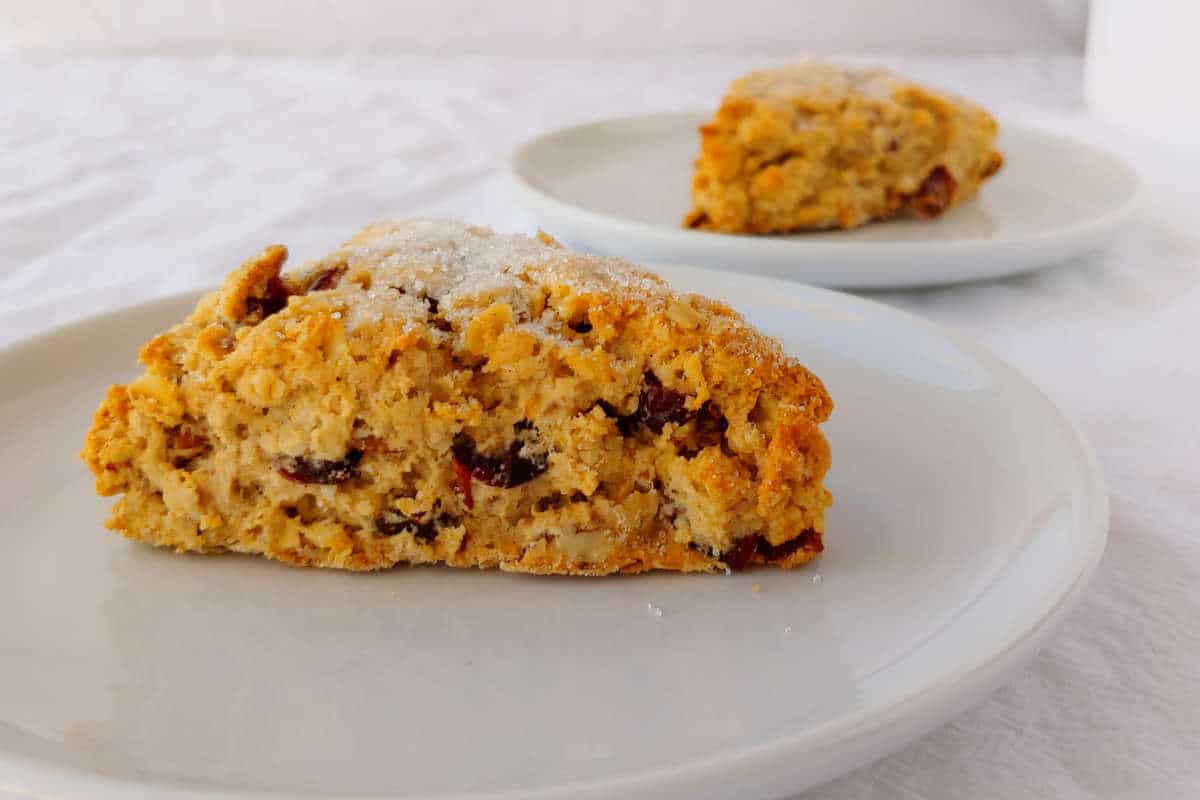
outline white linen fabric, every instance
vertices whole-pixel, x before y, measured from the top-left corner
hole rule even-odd
[[[270,242],[288,243],[295,262],[320,255],[370,219],[416,215],[451,215],[509,231],[531,231],[534,223],[511,200],[504,172],[506,154],[520,141],[548,128],[611,115],[712,106],[730,78],[761,61],[729,56],[632,57],[584,60],[486,57],[353,59],[10,57],[0,63],[0,345],[77,317],[155,296],[212,284],[243,258]],[[1073,57],[891,60],[896,69],[965,93],[994,108],[1001,120],[1033,123],[1116,149],[1138,166],[1148,184],[1144,206],[1111,248],[1045,272],[972,285],[873,295],[971,334],[1022,370],[1073,418],[1098,451],[1112,491],[1112,529],[1107,553],[1084,601],[1047,649],[981,706],[888,758],[805,795],[823,800],[890,798],[1129,798],[1194,796],[1200,783],[1200,238],[1194,187],[1200,182],[1200,148],[1173,153],[1105,127],[1080,110],[1080,62]]]

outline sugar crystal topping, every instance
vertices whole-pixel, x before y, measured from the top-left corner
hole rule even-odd
[[[891,97],[894,91],[908,83],[905,79],[884,69],[842,66],[812,61],[802,61],[772,69],[755,71],[737,80],[731,88],[731,94],[757,98],[788,101],[797,97],[824,98],[829,100],[840,99],[854,94],[873,99],[883,100]]]
[[[378,223],[367,227],[338,250],[301,270],[310,277],[333,269],[346,276],[331,288],[318,290],[340,315],[339,320],[347,329],[388,320],[400,322],[406,332],[421,332],[439,341],[461,336],[481,309],[503,302],[512,310],[514,326],[561,350],[591,347],[579,336],[563,336],[565,323],[545,301],[548,294],[563,291],[572,295],[594,295],[623,304],[642,303],[652,312],[689,327],[703,326],[716,335],[713,319],[699,313],[691,298],[674,293],[663,280],[621,259],[573,253],[546,239],[496,233],[489,229],[455,221],[426,219]],[[785,355],[777,342],[758,333],[738,316],[720,315],[720,345],[704,340],[695,347],[702,359],[715,347],[754,362],[745,373],[749,374],[768,361],[798,367],[795,359]]]
[[[446,220],[410,220],[371,225],[319,263],[306,268],[310,271],[344,265],[350,273],[364,268],[371,273],[371,288],[365,292],[344,280],[331,294],[332,299],[355,299],[347,304],[348,326],[398,315],[423,318],[428,311],[438,308],[445,316],[454,317],[456,307],[506,301],[517,315],[527,320],[532,286],[568,285],[574,293],[598,292],[616,297],[667,298],[672,296],[665,282],[620,259],[577,254],[527,236],[498,234],[489,229]]]

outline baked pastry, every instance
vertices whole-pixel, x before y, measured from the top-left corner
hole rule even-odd
[[[930,218],[974,196],[983,182],[1001,167],[1003,158],[993,147],[998,125],[985,110],[956,97],[917,85],[886,70],[847,68],[809,61],[780,68],[751,73],[733,82],[713,119],[700,127],[701,147],[692,182],[693,207],[683,221],[686,227],[718,232],[763,234],[826,228],[851,228],[908,211]]]
[[[287,250],[275,245],[241,265],[180,324],[148,342],[139,353],[146,372],[126,386],[113,386],[96,413],[83,453],[101,495],[120,494],[107,525],[130,538],[183,551],[257,553],[292,564],[365,570],[431,562],[539,573],[596,574],[650,570],[710,571],[762,563],[795,568],[822,551],[823,512],[832,500],[822,483],[831,455],[819,427],[833,406],[820,381],[724,305],[702,297],[676,295],[658,278],[617,259],[572,254],[547,237],[508,236],[450,221],[411,221],[370,225],[334,253],[295,274],[280,274]]]

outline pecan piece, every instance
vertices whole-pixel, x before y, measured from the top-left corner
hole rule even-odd
[[[921,217],[936,217],[946,210],[952,203],[957,187],[957,182],[944,166],[938,165],[929,173],[916,192],[910,197],[910,202],[915,212]]]
[[[202,448],[208,445],[208,439],[204,436],[189,429],[184,427],[177,427],[172,431],[171,446],[174,450],[180,450],[184,451],[198,449]]]
[[[345,272],[346,267],[334,267],[336,268],[325,269],[318,272],[311,276],[304,287],[304,293],[315,291],[319,291],[330,290],[336,288]]]

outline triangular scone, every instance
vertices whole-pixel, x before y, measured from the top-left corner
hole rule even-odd
[[[936,217],[949,208],[972,198],[985,180],[1000,170],[1004,158],[994,148],[998,125],[985,110],[958,97],[916,84],[887,70],[854,68],[807,61],[751,73],[733,82],[714,117],[700,128],[700,150],[692,180],[693,207],[684,220],[684,226],[719,232],[759,234],[830,228],[855,228],[867,222],[910,212],[922,217]]]
[[[547,237],[508,236],[454,222],[414,221],[371,225],[332,255],[294,274],[279,274],[287,251],[273,246],[241,266],[182,323],[144,345],[139,357],[147,372],[126,386],[113,386],[97,412],[83,452],[101,495],[120,494],[107,524],[130,538],[183,551],[259,553],[291,564],[365,570],[432,562],[542,573],[597,574],[651,570],[709,571],[765,563],[794,568],[821,552],[829,448],[819,428],[833,406],[820,381],[724,305],[702,297],[676,295],[659,279],[619,260],[568,253]]]

